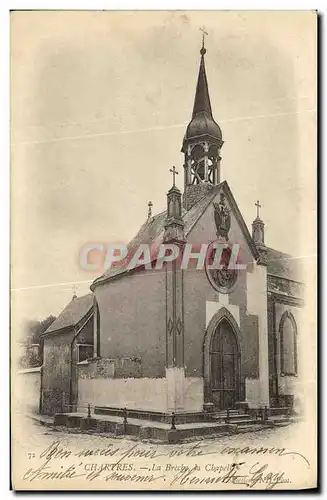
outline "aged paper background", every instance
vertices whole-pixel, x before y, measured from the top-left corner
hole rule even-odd
[[[316,14],[312,12],[60,12],[17,12],[11,13],[11,161],[12,357],[12,464],[13,487],[17,489],[170,489],[199,488],[174,479],[177,469],[164,473],[165,465],[199,467],[198,477],[204,477],[211,467],[230,467],[233,462],[268,464],[271,472],[284,471],[289,481],[275,488],[307,488],[316,486],[316,95]],[[223,179],[227,179],[247,224],[254,220],[253,200],[263,200],[267,239],[270,245],[304,259],[304,280],[306,284],[306,306],[303,311],[300,355],[304,376],[304,416],[302,421],[286,428],[276,437],[273,432],[249,439],[245,433],[237,442],[234,437],[173,446],[78,434],[54,433],[27,420],[19,403],[19,385],[16,379],[17,344],[27,318],[41,319],[50,314],[57,315],[70,299],[74,282],[80,295],[86,293],[94,277],[79,268],[77,257],[80,247],[87,241],[129,241],[146,216],[147,202],[151,197],[156,212],[162,210],[171,180],[167,172],[173,163],[181,169],[180,145],[192,108],[199,59],[200,29],[203,24],[208,32],[206,65],[214,114],[224,133]],[[158,472],[154,482],[113,481],[104,479],[105,475],[56,480],[23,480],[25,472],[48,461],[54,471],[73,465],[82,469],[86,462],[104,464],[112,461],[98,452],[89,459],[82,454],[85,449],[107,448],[118,448],[114,457]],[[274,452],[255,459],[235,453],[231,457],[221,453],[225,446],[245,446],[287,448],[283,458]],[[221,483],[217,485],[201,484],[200,488],[238,489],[238,485]],[[62,451],[56,455],[45,451],[55,440]],[[290,227],[297,228],[298,239],[291,236]],[[252,489],[266,487],[257,482]],[[180,175],[177,183],[182,187],[183,181]],[[139,452],[130,451],[136,445]]]

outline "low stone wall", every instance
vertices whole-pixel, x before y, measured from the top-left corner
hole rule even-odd
[[[183,369],[178,370],[180,376],[176,380],[176,374],[167,370],[166,377],[160,378],[147,378],[141,376],[141,360],[131,358],[103,359],[98,358],[87,362],[83,362],[78,365],[78,411],[86,411],[87,405],[98,406],[105,406],[163,412],[172,411],[201,412],[203,408],[203,379],[195,377],[185,378]],[[177,397],[177,403],[175,403],[175,397]]]
[[[135,409],[159,411],[166,411],[166,378],[160,378],[155,379],[149,378],[122,378],[118,379],[110,378],[89,378],[81,377],[78,381],[78,411],[85,411],[86,405],[89,404],[96,406],[125,407],[129,409]]]
[[[140,358],[124,357],[117,358],[97,358],[83,362],[78,364],[78,378],[89,379],[136,378],[142,378],[142,367]]]
[[[13,402],[20,407],[24,411],[33,412],[35,413],[39,411],[40,392],[41,374],[41,366],[36,368],[30,368],[18,371],[16,375],[15,391],[13,392],[12,397],[16,400]]]
[[[89,403],[93,406],[109,406],[126,407],[130,409],[136,409],[160,411],[166,411],[166,379],[162,378],[148,378],[142,377],[142,366],[140,358],[124,357],[117,358],[98,358],[84,362],[78,364],[78,410],[83,411]]]

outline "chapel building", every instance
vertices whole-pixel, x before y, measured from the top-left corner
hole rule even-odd
[[[222,131],[213,114],[209,93],[205,64],[206,49],[202,46],[192,117],[186,129],[181,148],[184,168],[184,190],[182,194],[174,183],[167,195],[167,209],[159,214],[149,216],[127,247],[132,255],[141,244],[149,244],[153,250],[163,243],[178,245],[182,256],[188,243],[199,250],[201,244],[207,244],[206,265],[197,269],[198,258],[191,259],[187,269],[182,269],[178,262],[165,263],[162,267],[141,265],[131,270],[118,264],[106,271],[91,284],[91,294],[81,297],[75,296],[43,335],[44,349],[40,402],[40,412],[53,414],[65,408],[76,409],[89,404],[96,408],[128,408],[142,412],[177,413],[199,413],[217,409],[277,407],[292,406],[301,389],[298,382],[301,370],[297,347],[301,336],[300,319],[304,289],[297,263],[291,256],[271,248],[265,242],[265,226],[258,211],[249,231],[227,182],[220,179],[221,153],[224,144]],[[215,242],[226,244],[222,255],[223,269],[210,269]],[[239,259],[244,269],[228,269],[228,264],[235,244],[239,245]]]

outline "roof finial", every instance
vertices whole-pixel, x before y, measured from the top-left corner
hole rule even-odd
[[[267,251],[264,240],[265,240],[264,228],[265,224],[260,218],[259,209],[262,207],[258,199],[255,204],[257,211],[257,215],[255,219],[252,224],[252,237],[255,244],[259,252],[260,257],[259,258],[259,262],[263,264],[266,263]]]
[[[152,218],[152,209],[153,205],[152,201],[149,201],[148,204],[148,220],[151,216]]]
[[[76,292],[76,288],[75,283],[72,288],[73,294],[72,300],[73,300],[77,298]]]
[[[205,35],[209,35],[208,34],[205,30],[205,27],[201,27],[200,30],[201,32],[202,30],[202,46],[200,52],[201,56],[204,56],[206,54],[206,50],[204,44]]]
[[[259,202],[259,200],[258,199],[256,203],[255,204],[255,205],[257,208],[257,218],[261,218],[259,216],[259,209],[262,208],[262,207]]]
[[[175,166],[173,166],[173,169],[169,169],[171,170],[169,171],[173,173],[173,187],[175,187],[175,176],[179,174],[178,173],[175,168]]]

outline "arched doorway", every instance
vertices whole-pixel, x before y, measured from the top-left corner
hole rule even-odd
[[[239,400],[239,395],[240,385],[239,381],[240,375],[240,354],[237,339],[234,331],[229,321],[224,318],[218,324],[211,338],[209,349],[209,398],[218,408],[225,409],[235,407],[235,403]]]

